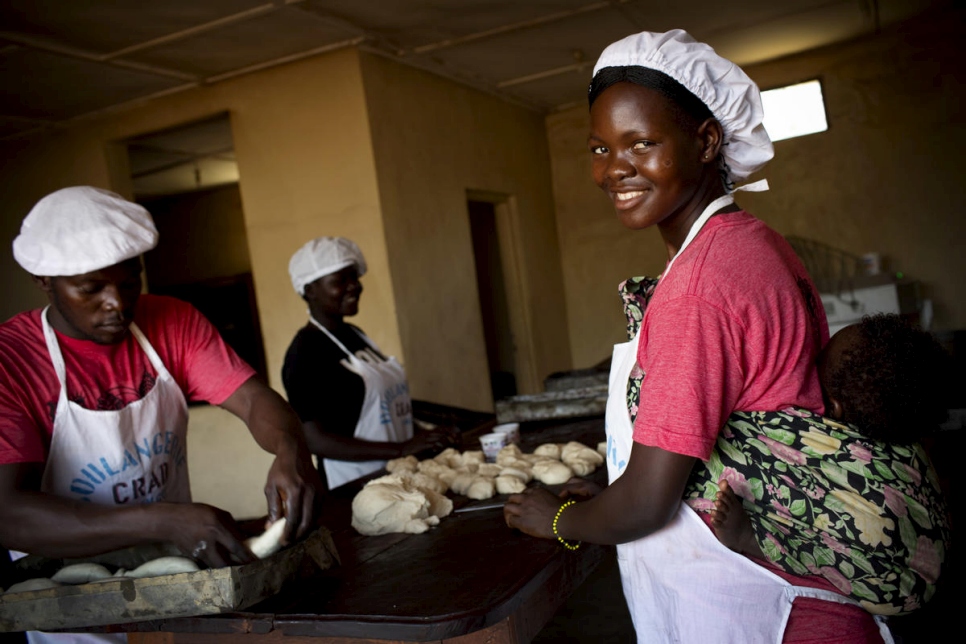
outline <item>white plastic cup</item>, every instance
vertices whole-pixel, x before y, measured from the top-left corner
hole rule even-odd
[[[507,443],[520,444],[520,438],[519,423],[506,423],[504,424],[500,424],[493,428],[493,433],[503,433],[508,435]]]
[[[485,457],[488,462],[494,462],[501,449],[507,445],[508,439],[507,433],[494,433],[483,434],[479,439]]]

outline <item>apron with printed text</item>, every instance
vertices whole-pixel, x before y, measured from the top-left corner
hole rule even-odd
[[[381,358],[374,344],[364,334],[357,332],[370,348],[353,354],[327,329],[310,317],[311,322],[328,336],[347,356],[342,362],[346,368],[359,376],[364,382],[365,392],[359,416],[353,435],[356,439],[374,442],[404,442],[413,437],[412,407],[405,371],[394,357]],[[322,458],[329,490],[383,468],[386,464],[385,460],[350,461]]]
[[[153,502],[191,502],[186,452],[188,410],[184,395],[145,336],[135,324],[131,324],[130,331],[156,371],[156,380],[151,390],[143,397],[118,410],[89,410],[68,399],[66,366],[54,331],[48,322],[46,308],[41,316],[45,339],[60,387],[50,446],[41,486],[43,492],[62,497],[104,505],[126,505]],[[126,642],[125,634],[48,633],[27,632],[30,643],[75,644],[102,642]]]
[[[662,529],[641,539],[616,546],[623,588],[639,642],[725,644],[735,641],[736,632],[740,632],[742,641],[780,644],[795,597],[809,597],[844,604],[859,605],[851,599],[830,591],[795,586],[720,543],[706,524],[689,506],[682,502],[674,518]],[[629,459],[633,442],[633,429],[627,407],[627,382],[636,364],[640,337],[639,331],[634,340],[614,345],[605,418],[608,478],[611,484],[623,473]],[[676,257],[680,254],[710,217],[722,207],[734,202],[730,194],[711,203],[694,225]],[[883,621],[877,617],[883,639],[888,644],[894,642]],[[665,277],[674,262],[673,258],[663,273]]]

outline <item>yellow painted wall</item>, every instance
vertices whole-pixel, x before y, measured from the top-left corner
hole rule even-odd
[[[0,242],[7,250],[29,208],[42,196],[64,186],[85,184],[114,189],[130,195],[124,157],[118,154],[117,141],[228,111],[231,116],[251,262],[272,384],[281,389],[280,370],[285,351],[296,330],[306,322],[305,305],[291,287],[286,267],[291,254],[309,238],[324,234],[347,235],[365,247],[372,283],[367,285],[367,307],[358,321],[387,351],[400,352],[369,130],[358,55],[355,50],[345,50],[205,87],[186,91],[29,140],[8,143],[0,147],[0,194]],[[196,498],[217,504],[243,517],[262,513],[265,504],[260,492],[267,469],[264,456],[243,427],[211,409],[192,412],[191,446],[199,446],[189,457]],[[46,303],[8,251],[0,254],[0,276],[5,286],[0,312],[2,318]],[[225,465],[212,471],[211,463]]]
[[[927,296],[934,298],[936,313],[934,328],[966,328],[966,255],[960,250],[966,231],[962,210],[965,192],[957,153],[966,147],[966,132],[962,117],[964,55],[961,46],[963,11],[933,15],[868,38],[748,68],[748,72],[764,89],[819,77],[823,83],[830,125],[828,132],[776,143],[776,157],[760,175],[770,179],[771,191],[755,195],[739,193],[737,202],[781,233],[811,238],[857,255],[879,251],[893,267],[923,282]],[[626,276],[660,273],[666,258],[656,230],[633,232],[619,226],[609,202],[590,180],[590,157],[586,144],[588,125],[587,108],[582,106],[546,118],[553,169],[553,182],[574,366],[587,366],[610,354],[610,345],[625,338],[624,323],[614,288]]]
[[[514,314],[529,314],[533,361],[531,384],[538,386],[550,372],[571,367],[550,182],[549,159],[542,116],[482,93],[374,55],[364,55],[362,60],[376,165],[405,365],[414,396],[475,409],[492,409],[467,207],[467,190],[511,197],[510,214],[496,225],[516,240],[521,280],[510,287],[520,298]],[[376,283],[376,277],[364,277],[366,290]],[[365,300],[360,309],[369,313],[375,304]]]

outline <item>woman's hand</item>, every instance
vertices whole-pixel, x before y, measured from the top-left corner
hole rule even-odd
[[[559,497],[542,487],[529,488],[522,493],[511,495],[504,506],[504,517],[508,527],[518,529],[531,536],[548,539],[556,539],[553,530],[553,520],[563,502]]]
[[[574,498],[576,500],[585,500],[594,497],[601,492],[604,488],[598,484],[589,480],[578,477],[574,477],[564,483],[558,494],[560,499]]]
[[[426,450],[431,450],[438,451],[444,448],[458,444],[460,437],[459,430],[453,426],[440,426],[430,430],[424,430],[416,429],[413,438],[405,442],[402,451],[402,456],[419,453]]]

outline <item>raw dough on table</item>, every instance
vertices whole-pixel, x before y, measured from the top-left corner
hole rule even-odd
[[[389,460],[384,468],[390,473],[394,473],[398,471],[406,471],[415,472],[419,462],[415,456],[411,455],[406,455],[408,456]]]
[[[524,491],[526,484],[522,479],[512,475],[505,474],[495,478],[495,486],[497,494],[516,494]]]
[[[536,456],[544,456],[559,460],[561,455],[561,446],[554,443],[547,443],[539,446],[534,450],[533,454]]]
[[[439,518],[429,512],[430,504],[424,493],[417,490],[407,490],[399,483],[377,483],[373,481],[366,485],[353,499],[351,525],[360,533],[366,535],[375,535],[400,532],[405,533],[419,534],[438,524]]]
[[[484,476],[477,476],[470,485],[465,494],[469,498],[477,500],[483,500],[491,498],[495,495],[495,486],[493,478]]]
[[[548,485],[563,484],[573,476],[573,472],[570,467],[558,461],[550,460],[546,460],[535,463],[533,467],[533,474],[536,479]]]

